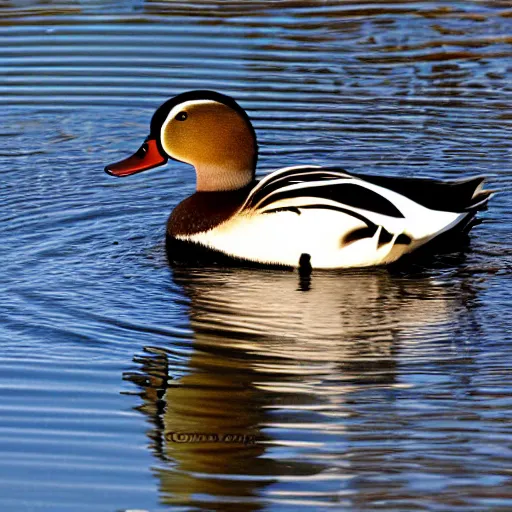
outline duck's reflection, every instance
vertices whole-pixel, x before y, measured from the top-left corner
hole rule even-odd
[[[319,483],[323,497],[338,493],[345,469],[341,463],[311,455],[312,447],[325,442],[325,436],[343,436],[347,428],[344,418],[350,418],[354,411],[350,404],[354,389],[373,387],[392,389],[396,384],[398,354],[406,344],[429,339],[429,330],[452,322],[458,303],[453,290],[428,278],[401,278],[381,269],[370,272],[321,273],[302,278],[291,272],[211,268],[207,269],[174,269],[174,279],[183,289],[190,303],[190,324],[194,333],[194,344],[160,350],[139,360],[142,372],[128,377],[143,386],[143,410],[153,419],[154,427],[151,433],[155,450],[168,465],[158,470],[163,502],[187,504],[208,502],[208,510],[258,510],[262,503],[258,497],[266,486],[287,483],[298,492],[306,478]],[[317,484],[308,484],[308,489],[314,489]]]

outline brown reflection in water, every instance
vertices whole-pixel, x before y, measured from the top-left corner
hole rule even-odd
[[[265,393],[260,393],[253,385],[253,370],[246,371],[221,352],[214,356],[196,347],[201,342],[199,336],[191,358],[188,362],[188,373],[180,378],[172,380],[172,366],[167,375],[168,355],[164,350],[146,349],[154,354],[136,359],[141,365],[140,374],[127,374],[126,378],[135,382],[143,388],[141,396],[145,402],[139,409],[150,417],[154,425],[149,433],[153,447],[159,458],[170,466],[154,470],[160,482],[161,502],[168,504],[193,504],[199,495],[207,496],[209,502],[224,501],[210,506],[211,510],[238,510],[237,506],[229,503],[229,497],[236,497],[238,502],[245,503],[244,510],[260,510],[260,505],[251,501],[258,495],[258,490],[272,481],[272,475],[285,473],[300,474],[309,471],[298,464],[292,469],[279,467],[279,463],[260,457],[265,451],[260,425],[265,423]]]
[[[397,360],[403,343],[428,342],[430,326],[449,324],[454,313],[454,305],[447,289],[428,278],[411,279],[392,276],[387,271],[332,273],[320,273],[300,278],[296,273],[241,269],[179,269],[174,269],[174,281],[182,287],[190,302],[190,324],[194,332],[194,343],[184,374],[178,376],[170,361],[185,357],[175,348],[161,349],[147,348],[155,354],[139,358],[140,372],[126,377],[141,386],[144,404],[139,408],[150,417],[154,426],[150,434],[155,452],[170,466],[155,470],[160,483],[162,503],[187,504],[207,500],[212,510],[245,510],[258,510],[262,505],[258,498],[266,487],[277,482],[289,482],[295,490],[312,487],[304,479],[322,480],[324,474],[342,480],[361,464],[359,457],[335,468],[329,458],[314,460],[300,457],[277,459],[267,451],[273,446],[287,446],[287,441],[269,431],[269,424],[276,425],[276,412],[320,409],[331,415],[350,418],[354,413],[352,392],[359,388],[392,389],[397,386]],[[351,426],[326,421],[324,428],[342,439],[351,439]],[[329,501],[340,499],[334,491]]]

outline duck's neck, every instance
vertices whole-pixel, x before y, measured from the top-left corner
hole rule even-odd
[[[236,213],[245,201],[249,192],[255,184],[251,182],[245,186],[236,190],[218,192],[198,191],[180,203],[173,211],[168,219],[167,228],[167,235],[172,237],[188,235],[207,231],[217,226],[227,220]]]
[[[241,169],[230,165],[224,165],[220,168],[210,164],[203,164],[201,165],[195,164],[196,176],[196,192],[219,192],[236,191],[246,188],[254,179],[254,170],[249,163],[245,168]]]

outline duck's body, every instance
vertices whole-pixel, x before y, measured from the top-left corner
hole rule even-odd
[[[387,264],[451,231],[468,231],[477,211],[485,207],[491,192],[482,190],[483,176],[447,182],[423,179],[368,176],[351,174],[341,169],[312,166],[291,167],[272,172],[257,183],[254,179],[257,148],[254,132],[245,112],[230,98],[206,91],[183,94],[160,107],[152,121],[152,130],[143,153],[107,168],[109,174],[126,175],[165,163],[167,155],[192,164],[196,169],[198,191],[178,205],[169,218],[167,229],[168,252],[171,261],[185,261],[189,255],[221,255],[228,259],[250,263],[291,267],[334,268],[360,267]],[[214,127],[215,117],[220,124]]]
[[[197,248],[196,254],[205,254],[204,247],[245,262],[296,267],[305,255],[313,268],[336,268],[369,266],[390,263],[452,229],[464,230],[487,201],[487,192],[478,191],[484,178],[447,182],[419,179],[387,178],[351,175],[339,169],[309,166],[281,169],[270,174],[252,188],[241,193],[225,192],[220,193],[210,192],[196,193],[179,205],[169,218],[167,232],[169,246],[179,247],[174,241],[190,243],[190,255]]]

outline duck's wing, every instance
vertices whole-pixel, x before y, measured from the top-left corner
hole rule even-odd
[[[482,190],[483,177],[452,181],[442,181],[427,179],[371,176],[349,173],[340,168],[304,166],[283,169],[272,173],[261,180],[249,195],[241,210],[254,214],[263,214],[292,211],[299,214],[306,209],[327,209],[336,210],[360,219],[369,227],[381,226],[391,233],[404,233],[417,240],[430,238],[453,227],[463,220],[466,227],[478,209],[483,209],[493,191]]]
[[[396,208],[392,202],[363,184],[361,180],[340,169],[334,168],[324,168],[313,166],[284,168],[267,176],[259,182],[249,195],[241,210],[251,211],[257,213],[271,213],[278,210],[305,208],[338,209],[342,211],[363,210],[377,214],[397,218],[403,218],[402,213]]]

